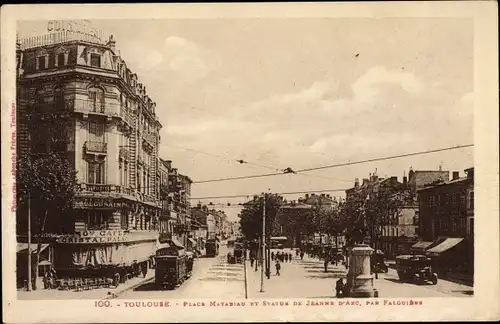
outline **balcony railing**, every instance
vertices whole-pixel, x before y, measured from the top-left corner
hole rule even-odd
[[[35,36],[21,40],[21,49],[25,50],[26,49],[57,44],[64,43],[72,41],[83,41],[91,43],[104,45],[104,41],[96,37],[90,35],[78,33],[70,31],[64,31],[62,32],[47,34],[39,36]]]
[[[90,154],[106,154],[107,152],[107,143],[98,142],[86,141],[84,145],[85,149],[85,153]]]
[[[81,183],[80,186],[80,190],[86,192],[110,193],[120,193],[129,195],[133,196],[134,195],[134,191],[133,189],[124,187],[119,185],[105,184],[99,184]]]
[[[132,113],[124,108],[125,107],[121,107],[120,110],[120,117],[122,117],[129,125],[133,125],[134,118]]]
[[[157,202],[157,199],[154,197],[140,192],[139,191],[138,196],[141,201],[153,203]]]
[[[101,101],[79,100],[75,100],[75,111],[79,112],[88,113],[93,113],[104,114],[111,113],[111,108],[102,101]]]

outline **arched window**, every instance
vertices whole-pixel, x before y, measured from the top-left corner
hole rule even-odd
[[[89,95],[89,107],[91,111],[95,112],[104,113],[104,91],[100,88],[96,87],[92,87],[88,89]]]

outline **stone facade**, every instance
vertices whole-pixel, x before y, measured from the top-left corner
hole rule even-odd
[[[160,142],[159,132],[162,127],[155,112],[156,104],[148,95],[144,86],[118,53],[112,36],[105,42],[87,36],[79,38],[67,33],[59,33],[32,40],[25,40],[18,44],[18,76],[17,80],[18,98],[18,155],[28,154],[41,155],[48,152],[57,152],[68,157],[77,172],[77,179],[81,189],[76,194],[73,213],[57,219],[71,225],[64,227],[64,234],[78,235],[83,232],[92,230],[105,231],[122,230],[128,232],[156,232],[159,228],[158,219],[160,208],[159,202],[160,194],[158,147]],[[49,117],[51,121],[45,129],[36,129],[36,125]],[[20,222],[25,221],[23,215],[19,213]],[[155,235],[150,235],[149,240],[155,240]],[[131,240],[135,235],[127,235]]]

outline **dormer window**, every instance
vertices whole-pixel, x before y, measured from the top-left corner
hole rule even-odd
[[[101,55],[95,53],[91,53],[90,56],[90,65],[94,67],[101,67]]]
[[[55,52],[55,67],[64,66],[68,64],[68,58],[69,54],[68,50],[62,47],[60,48],[58,48]]]
[[[42,54],[37,57],[36,65],[36,69],[38,70],[47,69],[48,67],[48,55],[46,54]]]

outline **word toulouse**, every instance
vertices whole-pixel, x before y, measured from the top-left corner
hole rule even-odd
[[[47,30],[50,32],[64,32],[64,31],[87,35],[100,39],[102,38],[102,33],[98,30],[90,25],[89,21],[83,20],[50,20],[47,25]]]
[[[121,230],[110,230],[94,231],[90,230],[88,231],[83,231],[77,234],[70,236],[64,236],[60,237],[57,241],[59,243],[108,243],[127,242],[127,236],[125,232]]]

